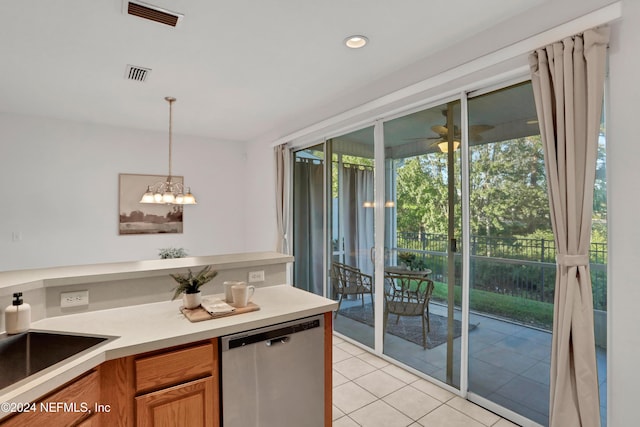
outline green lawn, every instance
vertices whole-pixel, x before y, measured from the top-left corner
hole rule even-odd
[[[552,330],[553,316],[553,304],[517,297],[479,290],[471,289],[470,302],[470,309],[476,312],[489,314],[501,317],[525,324],[549,330]],[[435,284],[432,300],[446,303],[448,293],[446,284],[441,282],[434,282]],[[454,288],[455,294],[455,304],[460,306],[461,298],[461,289],[459,285]]]

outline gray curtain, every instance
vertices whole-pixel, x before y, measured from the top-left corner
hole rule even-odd
[[[323,191],[323,173],[324,167],[322,163],[315,163],[311,161],[303,160],[294,162],[294,183],[293,208],[294,234],[293,239],[295,257],[294,268],[294,286],[323,296]]]
[[[373,274],[374,268],[371,256],[371,251],[374,246],[374,211],[373,207],[374,197],[374,173],[372,169],[354,166],[345,166],[343,170],[343,185],[344,211],[341,220],[344,232],[345,264],[358,268],[364,273]],[[371,207],[365,207],[365,202],[371,203]]]
[[[282,144],[274,147],[276,189],[276,205],[277,235],[276,250],[281,253],[289,254],[290,250],[287,233],[288,225],[287,185],[289,173],[290,155],[290,151],[286,144]]]
[[[601,27],[539,49],[531,54],[529,59],[538,118],[544,147],[551,217],[558,256],[556,273],[553,332],[550,374],[550,427],[600,426],[599,400],[593,319],[592,289],[589,268],[589,256],[594,180],[603,98],[606,55],[606,47],[609,37],[609,27]]]

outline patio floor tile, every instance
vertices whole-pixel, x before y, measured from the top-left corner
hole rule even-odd
[[[521,376],[516,376],[515,378],[497,390],[496,393],[509,399],[514,400],[523,404],[537,412],[544,413],[548,413],[549,405],[549,387]]]
[[[469,389],[475,393],[485,396],[493,392],[500,387],[512,380],[517,374],[503,369],[478,359],[470,358],[469,363]]]
[[[484,349],[473,354],[474,358],[481,360],[500,368],[505,369],[516,374],[524,371],[530,368],[538,362],[538,360],[527,356],[510,349],[495,346],[493,347]]]
[[[548,388],[550,384],[550,374],[549,376],[550,368],[550,364],[546,361],[540,361],[529,369],[523,372],[522,376],[531,380],[539,383],[544,385]]]

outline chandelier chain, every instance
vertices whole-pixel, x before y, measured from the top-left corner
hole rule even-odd
[[[168,98],[164,98],[169,102],[169,157],[168,155],[169,163],[169,180],[171,180],[172,174],[172,105],[175,100],[175,98],[167,97]]]

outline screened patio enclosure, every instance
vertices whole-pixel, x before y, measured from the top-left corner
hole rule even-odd
[[[473,400],[520,423],[525,419],[546,426],[548,414],[548,383],[555,272],[555,246],[550,224],[543,156],[530,81],[500,89],[468,94],[465,98],[407,112],[346,133],[294,153],[293,206],[294,256],[294,284],[342,302],[334,322],[334,330],[352,341],[446,385]],[[606,236],[606,202],[594,224],[594,236],[601,238],[592,243],[591,264],[599,362],[602,368],[601,393],[604,397],[606,350]],[[430,320],[423,322],[420,317],[385,315],[389,298],[390,272],[400,270],[423,275],[434,284],[426,305]],[[343,293],[332,266],[344,264],[359,271],[364,282],[370,279],[373,296],[366,292]],[[597,191],[606,191],[604,172],[600,171]],[[524,387],[529,393],[516,392]],[[606,415],[606,401],[601,412]]]

